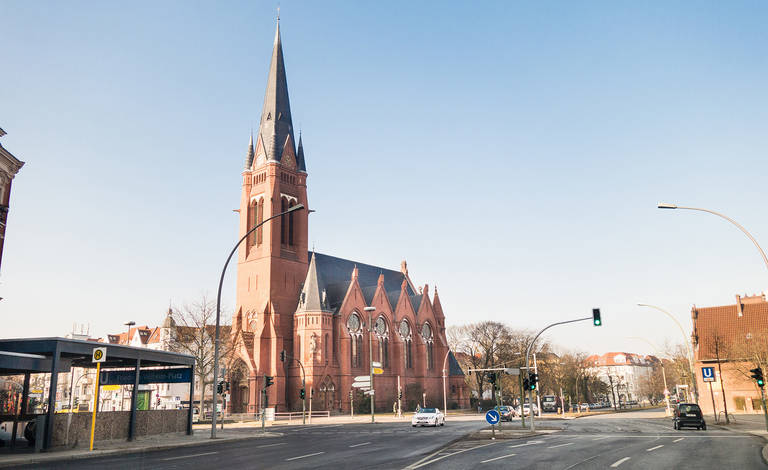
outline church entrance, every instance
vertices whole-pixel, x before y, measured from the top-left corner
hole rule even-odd
[[[229,413],[246,413],[248,408],[249,396],[248,380],[249,376],[249,371],[247,365],[239,358],[233,365],[229,373],[228,380],[230,384],[230,404],[228,407]]]
[[[336,389],[330,376],[326,376],[319,388],[319,401],[318,405],[319,409],[326,410],[333,410],[334,400],[336,399],[335,394]]]

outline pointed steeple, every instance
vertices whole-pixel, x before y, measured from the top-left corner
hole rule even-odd
[[[278,17],[273,49],[260,125],[260,135],[266,139],[265,146],[267,160],[280,161],[288,135],[291,137],[290,142],[294,141],[292,122],[286,76]]]
[[[306,167],[305,163],[303,145],[301,131],[298,143],[297,158],[297,166],[299,171],[306,172]]]
[[[313,252],[312,255],[300,297],[299,306],[299,310],[308,311],[323,311],[327,310],[324,287],[324,284],[316,265],[316,257]]]
[[[248,169],[252,166],[254,157],[253,131],[251,131],[250,140],[248,146],[245,168]]]

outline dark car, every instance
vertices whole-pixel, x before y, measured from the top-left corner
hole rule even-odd
[[[706,430],[706,423],[704,419],[700,408],[697,404],[685,403],[681,403],[677,405],[674,415],[674,424],[673,422],[674,429],[679,430],[684,426],[695,427],[698,429]]]
[[[499,412],[502,421],[511,421],[515,414],[513,408],[509,406],[497,406],[493,408]]]

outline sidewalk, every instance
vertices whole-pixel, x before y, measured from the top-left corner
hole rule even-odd
[[[715,423],[715,419],[714,415],[707,415],[706,420],[709,426],[714,426],[736,432],[751,434],[761,437],[767,442],[762,449],[762,456],[765,463],[768,464],[768,432],[766,429],[766,422],[763,413],[758,414],[736,414],[731,417],[729,413],[730,423],[726,425],[722,414],[718,423]]]
[[[271,431],[262,433],[261,428],[252,426],[253,432],[217,430],[217,439],[210,440],[210,425],[205,429],[196,428],[193,436],[182,434],[169,434],[149,436],[138,438],[131,442],[122,440],[104,441],[95,443],[93,452],[85,448],[70,449],[62,448],[42,453],[34,453],[31,449],[22,448],[13,453],[9,453],[9,449],[0,447],[0,468],[4,467],[62,460],[69,460],[99,457],[145,451],[162,450],[166,449],[205,444],[215,444],[246,439],[270,437],[281,437],[282,433]]]

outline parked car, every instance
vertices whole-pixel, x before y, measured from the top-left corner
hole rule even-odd
[[[510,406],[497,406],[493,408],[499,412],[502,421],[511,421],[516,414],[515,410]]]
[[[530,415],[530,411],[531,409],[529,403],[524,403],[522,412],[525,416],[529,416]],[[534,413],[538,415],[538,407],[534,403],[533,408]],[[519,406],[515,410],[518,415],[522,414]]]
[[[685,403],[681,403],[677,405],[674,413],[673,424],[674,429],[679,430],[684,426],[696,427],[698,429],[706,430],[706,423],[704,419],[700,408],[697,404]]]
[[[412,427],[421,426],[444,426],[445,418],[444,420],[444,415],[438,408],[422,408],[412,416]]]
[[[194,423],[198,423],[200,420],[200,411],[197,407],[193,408],[192,422]]]

